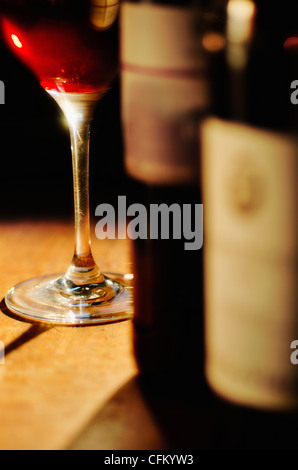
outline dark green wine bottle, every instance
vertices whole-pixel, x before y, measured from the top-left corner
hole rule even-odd
[[[291,360],[293,341],[298,339],[297,304],[297,163],[298,152],[297,125],[298,107],[293,104],[291,98],[293,82],[298,79],[297,4],[285,1],[282,5],[259,1],[229,0],[227,10],[225,46],[214,52],[208,51],[213,63],[212,115],[203,125],[203,169],[205,220],[207,377],[211,386],[220,397],[221,447],[241,449],[297,449],[298,370]]]
[[[133,250],[135,285],[134,350],[140,372],[158,391],[167,390],[167,394],[197,400],[196,390],[204,383],[204,320],[203,249],[199,239],[203,229],[202,223],[196,217],[196,209],[202,202],[199,180],[199,143],[198,124],[209,107],[209,87],[205,57],[198,33],[198,24],[201,20],[202,11],[194,1],[163,0],[148,2],[123,1],[121,9],[122,113],[125,149],[125,163],[132,189],[132,202],[141,204],[147,208],[149,232],[152,227],[150,208],[160,206],[159,237],[133,240]],[[179,224],[180,236],[174,233],[172,224]],[[164,237],[161,232],[169,230]],[[188,214],[186,206],[191,209]]]

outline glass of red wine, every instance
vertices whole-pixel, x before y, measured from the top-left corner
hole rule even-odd
[[[73,163],[75,219],[75,250],[73,260],[66,273],[62,275],[50,275],[24,282],[13,288],[6,294],[6,304],[10,311],[27,319],[58,324],[81,325],[117,321],[130,318],[133,314],[131,285],[132,275],[109,274],[105,276],[97,266],[92,255],[90,237],[89,192],[89,155],[90,129],[95,106],[109,88],[118,71],[118,22],[119,0],[0,0],[0,13],[2,31],[6,44],[22,62],[34,72],[43,88],[52,96],[64,113],[70,129]]]

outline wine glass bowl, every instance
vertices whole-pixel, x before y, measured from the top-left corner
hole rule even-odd
[[[89,198],[89,157],[90,133],[94,110],[98,102],[108,90],[118,71],[118,18],[119,2],[108,0],[11,0],[0,0],[0,14],[3,35],[7,45],[20,60],[35,74],[41,85],[56,102],[65,115],[70,131],[73,167],[75,227],[75,246],[73,259],[65,274],[49,275],[24,282],[12,288],[6,295],[6,304],[12,312],[24,318],[32,320],[67,325],[82,325],[123,320],[133,317],[131,275],[119,274],[104,275],[96,264],[91,250]]]
[[[11,0],[2,17],[2,28],[4,39],[9,47],[19,59],[27,65],[36,76],[46,91],[54,90],[66,93],[87,93],[107,90],[118,71],[118,26],[117,15],[119,3],[113,0],[113,4],[109,5],[108,0],[55,0],[51,2],[44,0],[37,2],[30,0]],[[100,22],[96,15],[97,9],[105,19],[111,8],[114,13],[112,17],[114,21],[104,21]]]

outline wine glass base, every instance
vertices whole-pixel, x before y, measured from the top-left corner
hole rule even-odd
[[[110,291],[113,290],[113,297],[110,293],[106,295],[104,290],[100,285],[96,286],[94,285],[90,286],[90,295],[65,294],[59,287],[63,279],[63,275],[58,275],[46,276],[26,281],[12,288],[7,294],[5,298],[6,305],[10,311],[25,320],[67,326],[99,324],[116,322],[132,318],[133,314],[132,280],[133,276],[120,274],[109,274],[105,275],[105,290],[108,285]]]

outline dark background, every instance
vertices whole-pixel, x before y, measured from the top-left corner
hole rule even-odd
[[[0,219],[18,219],[26,217],[42,219],[55,218],[73,218],[73,202],[72,169],[69,133],[61,111],[53,100],[41,87],[31,72],[8,51],[0,37],[0,79],[5,83],[6,105],[0,105],[0,156],[1,160],[0,205]],[[90,202],[92,219],[96,206],[102,203],[114,203],[118,195],[125,194],[126,188],[126,179],[123,167],[123,145],[120,112],[120,85],[118,76],[111,89],[97,106],[92,127],[90,155]]]

